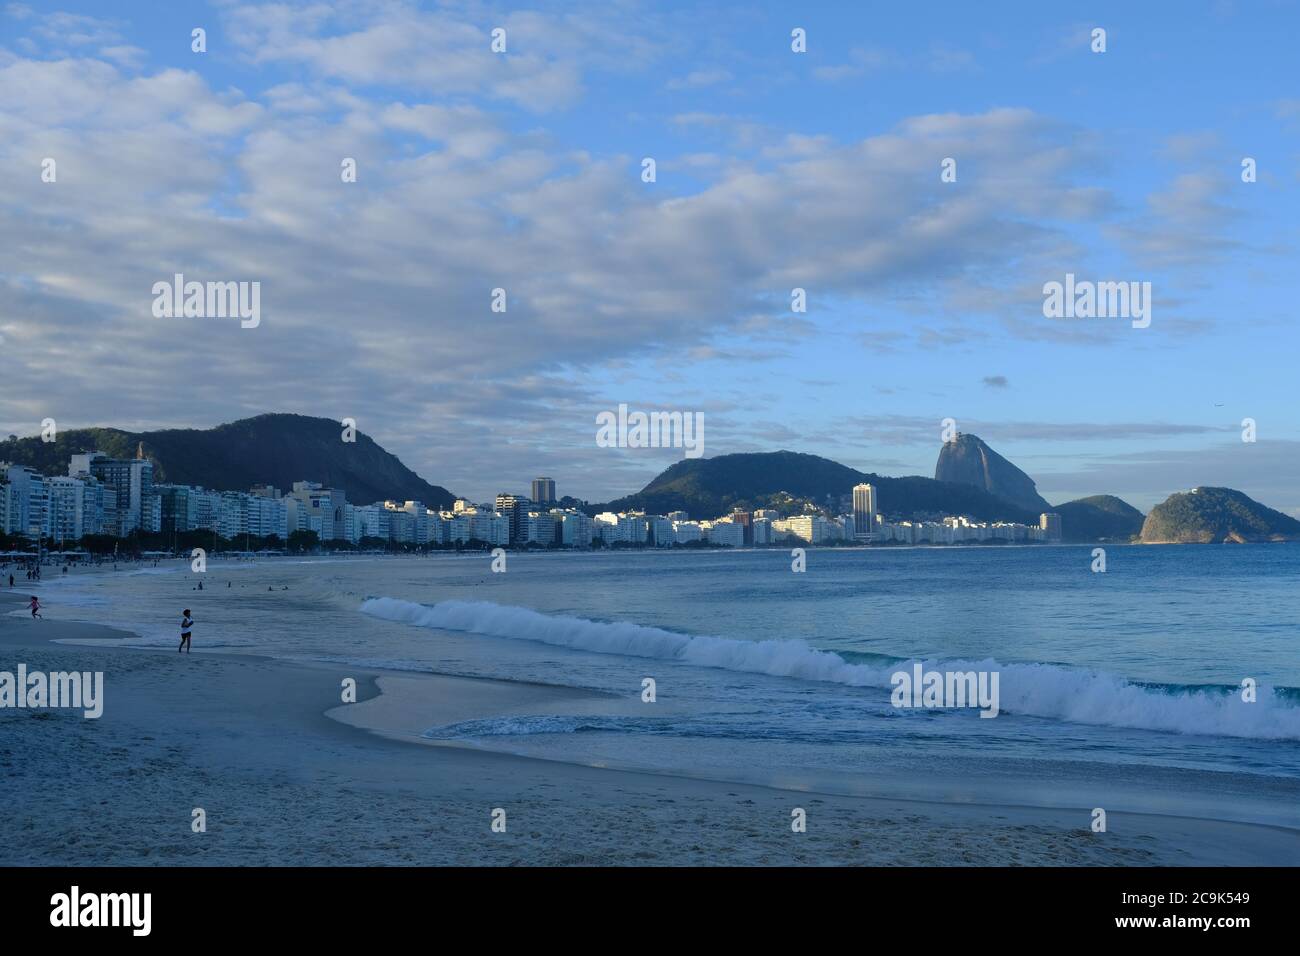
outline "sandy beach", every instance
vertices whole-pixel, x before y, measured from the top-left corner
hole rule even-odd
[[[1157,815],[1112,813],[1106,834],[1088,832],[1088,807],[1041,808],[876,799],[558,763],[437,743],[420,735],[434,723],[558,707],[605,706],[604,695],[567,688],[297,663],[204,650],[200,641],[193,655],[120,646],[123,633],[91,624],[16,616],[17,598],[6,593],[0,616],[0,669],[104,671],[104,714],[94,721],[68,711],[0,710],[0,864],[439,865],[918,865],[1076,865],[1293,864],[1300,859],[1300,833],[1288,829]],[[347,676],[357,681],[357,703],[341,704],[340,685]],[[807,833],[791,832],[791,810],[807,811]],[[206,812],[207,832],[191,832],[193,809]],[[491,830],[493,809],[506,810],[506,833]]]

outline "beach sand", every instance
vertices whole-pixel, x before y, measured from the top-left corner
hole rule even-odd
[[[120,646],[121,633],[97,625],[16,617],[17,598],[0,595],[0,669],[104,671],[104,714],[92,721],[73,711],[0,710],[0,865],[574,865],[1076,865],[1295,864],[1300,861],[1300,833],[1288,829],[1148,814],[1111,813],[1107,834],[1090,833],[1088,806],[1047,809],[985,803],[941,803],[838,795],[560,763],[440,744],[419,736],[428,726],[503,714],[603,706],[603,695],[565,688],[290,662],[196,649],[192,655]],[[356,679],[358,703],[341,704],[341,682]],[[791,810],[807,811],[807,833],[791,831]],[[506,833],[491,832],[493,809],[506,810]],[[195,807],[206,812],[206,833],[190,829]]]

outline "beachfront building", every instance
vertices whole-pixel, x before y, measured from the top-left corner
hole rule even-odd
[[[554,545],[557,540],[557,518],[549,511],[528,511],[524,518],[521,533],[521,537],[524,543],[533,544],[546,547]]]
[[[590,548],[595,532],[594,523],[590,517],[584,513],[574,510],[566,510],[561,514],[560,525],[561,543],[567,547],[582,548]]]
[[[745,547],[753,544],[752,526],[753,522],[753,516],[752,512],[736,508],[726,520],[741,526],[743,530],[743,539]]]
[[[243,496],[242,506],[246,509],[246,522],[249,534],[263,538],[274,536],[283,541],[288,537],[287,519],[287,510],[283,497],[272,497],[255,493],[250,493]]]
[[[307,481],[293,482],[292,492],[285,497],[297,502],[295,514],[290,524],[297,526],[291,530],[314,530],[322,541],[341,539],[347,540],[350,536],[347,525],[346,494],[340,489],[325,489],[320,483]],[[353,528],[351,535],[357,534]]]
[[[422,502],[413,500],[399,501],[384,501],[383,506],[390,514],[390,540],[422,546],[429,544],[437,536],[436,525],[439,519],[438,512],[431,511]]]
[[[229,539],[240,538],[249,533],[247,518],[247,510],[242,506],[241,495],[237,492],[225,492],[221,494],[218,523],[215,531],[222,536]]]
[[[222,502],[222,493],[202,488],[191,488],[195,510],[195,522],[192,528],[213,531],[217,531],[221,520]]]
[[[141,531],[155,533],[161,530],[161,501],[158,495],[154,493],[143,495],[141,500],[140,523],[139,527]]]
[[[43,476],[30,467],[0,463],[0,531],[12,534],[20,533],[32,538],[48,538],[63,542],[73,542],[85,535],[112,533],[117,525],[116,498],[114,492],[88,473],[51,477]],[[160,502],[146,497],[143,502],[145,524],[157,520],[156,509]]]
[[[4,480],[3,490],[6,496],[4,532],[11,534],[20,534],[36,539],[48,534],[48,491],[45,478],[33,469],[26,466],[0,462],[0,471]]]
[[[168,533],[188,531],[198,527],[197,502],[197,489],[190,486],[170,484],[157,484],[154,489],[160,500],[161,510],[161,530]]]
[[[800,515],[776,520],[771,523],[774,540],[794,540],[807,544],[818,545],[843,540],[845,536],[845,529],[839,522],[820,515]]]
[[[1040,523],[1039,528],[1044,533],[1045,539],[1049,541],[1058,542],[1062,540],[1062,522],[1059,514],[1053,513],[1042,513],[1040,516]]]
[[[464,544],[472,540],[485,543],[494,547],[510,545],[510,520],[506,515],[500,514],[487,507],[469,505],[459,511],[445,512],[428,512],[429,526],[429,544]]]
[[[672,520],[664,516],[655,515],[647,518],[651,540],[655,547],[670,547],[677,542]]]
[[[454,544],[464,544],[472,538],[472,530],[471,519],[473,515],[473,511],[464,511],[443,516],[446,521],[446,542]],[[508,518],[507,520],[507,540],[509,535]]]
[[[738,522],[727,518],[705,523],[702,530],[709,544],[713,546],[722,546],[738,548],[745,546],[745,526]]]
[[[115,507],[110,525],[106,521],[105,532],[124,539],[137,530],[156,531],[161,527],[161,503],[153,500],[153,462],[145,458],[141,446],[135,459],[113,459],[98,451],[71,455],[67,476],[76,477],[87,475],[96,479],[113,492]]]
[[[274,536],[282,540],[288,539],[287,510],[284,498],[275,499],[256,494],[241,492],[224,492],[219,494],[219,508],[214,529],[223,537],[231,539],[247,536],[263,538]]]
[[[87,487],[81,480],[67,476],[59,476],[45,479],[47,494],[47,536],[58,542],[75,542],[86,533],[88,511],[93,512],[93,499],[87,509]]]
[[[647,543],[648,527],[646,516],[641,513],[617,513],[605,512],[595,516],[595,522],[602,541],[607,545],[620,544],[641,546]]]
[[[407,544],[416,544],[418,532],[416,516],[402,508],[390,508],[385,502],[385,509],[389,515],[389,540],[396,543]]]
[[[494,546],[504,546],[510,544],[510,522],[508,517],[490,510],[478,509],[470,517],[471,536]]]
[[[868,483],[857,484],[852,490],[853,510],[853,520],[852,537],[860,541],[870,541],[872,536],[876,532],[877,496],[875,487]]]
[[[504,493],[496,495],[494,511],[506,516],[510,523],[510,543],[518,543],[524,539],[524,523],[533,501],[525,496]]]
[[[390,540],[392,536],[393,517],[392,512],[381,503],[366,505],[349,505],[351,536],[349,540],[355,544],[364,538]]]
[[[687,520],[673,520],[673,527],[676,544],[688,544],[703,541],[704,535],[701,523]]]

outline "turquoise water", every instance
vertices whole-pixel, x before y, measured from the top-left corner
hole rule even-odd
[[[430,738],[556,759],[869,792],[970,800],[1005,794],[1010,781],[1022,802],[1074,800],[1300,825],[1300,586],[1300,545],[1109,548],[1106,574],[1091,573],[1091,547],[808,550],[806,573],[793,573],[789,551],[510,555],[505,574],[493,574],[487,555],[211,563],[200,593],[186,564],[79,577],[42,586],[52,613],[129,627],[147,644],[172,644],[180,609],[194,609],[196,648],[231,647],[290,657],[590,687],[618,696],[600,712],[528,715],[427,729]],[[983,720],[973,709],[898,709],[890,705],[890,674],[914,660],[934,669],[998,672],[1001,713]],[[1239,687],[1246,677],[1260,686],[1256,703],[1242,702]],[[646,677],[656,680],[657,702],[639,699]]]

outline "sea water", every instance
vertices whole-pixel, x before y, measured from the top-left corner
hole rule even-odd
[[[553,759],[847,792],[940,799],[1124,808],[1300,825],[1300,545],[1110,547],[1106,573],[1092,573],[1091,546],[809,549],[806,572],[794,573],[789,552],[781,549],[510,554],[505,573],[493,573],[488,554],[209,561],[201,593],[187,562],[73,574],[38,586],[50,614],[128,628],[141,645],[174,645],[182,609],[194,611],[194,650],[234,649],[280,657],[563,685],[602,691],[612,704],[424,728],[429,740]],[[1001,698],[997,719],[980,719],[977,710],[898,709],[890,705],[890,676],[919,662],[929,669],[998,672]],[[1254,703],[1242,701],[1242,681],[1259,686]],[[645,679],[654,680],[655,702],[641,700]]]

